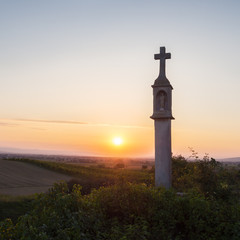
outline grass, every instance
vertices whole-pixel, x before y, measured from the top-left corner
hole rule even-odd
[[[32,207],[32,200],[34,199],[34,195],[28,196],[19,196],[17,197],[5,195],[0,195],[0,221],[1,221],[7,218],[11,218],[14,223],[16,223],[19,216],[23,215],[29,211]]]

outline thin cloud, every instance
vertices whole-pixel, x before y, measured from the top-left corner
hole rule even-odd
[[[138,128],[143,129],[150,128],[152,127],[147,126],[133,125],[122,125],[108,124],[103,124],[99,123],[101,124],[90,124],[88,125],[98,126],[107,127],[111,127],[126,128]]]
[[[6,122],[0,122],[0,126],[7,127],[15,127],[20,125],[18,124]]]
[[[79,121],[75,121],[59,120],[55,120],[37,119],[24,119],[20,118],[22,119],[13,119],[13,121],[24,122],[42,123],[57,124],[67,124],[82,125],[91,126],[108,127],[126,128],[137,128],[141,129],[152,128],[149,126],[131,125],[119,125],[115,124],[99,123],[83,122]]]
[[[74,121],[70,121],[54,120],[48,120],[32,119],[13,119],[16,121],[27,122],[31,122],[46,123],[51,123],[66,124],[78,124],[82,125],[85,124],[89,124],[85,122]]]

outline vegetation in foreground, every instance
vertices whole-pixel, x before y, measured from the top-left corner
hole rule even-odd
[[[124,183],[103,188],[94,191],[88,195],[82,196],[79,187],[76,186],[70,194],[66,184],[61,184],[57,185],[47,194],[43,194],[38,196],[34,203],[34,208],[27,214],[19,218],[18,223],[14,226],[9,218],[4,221],[0,224],[1,239],[37,239],[42,240],[59,239],[110,239],[114,240],[125,239],[133,240],[140,239],[180,239],[221,239],[240,239],[240,209],[238,204],[229,205],[205,199],[204,197],[194,194],[187,194],[181,197],[177,196],[176,192],[162,189],[158,189],[141,184],[135,184]]]
[[[35,197],[33,196],[35,195],[29,196],[21,196],[15,197],[17,196],[0,195],[0,221],[6,219],[6,218],[10,218],[14,223],[16,223],[19,216],[23,215],[30,210],[31,210],[32,206],[32,203]]]
[[[238,168],[227,168],[214,160],[207,158],[190,162],[180,156],[173,159],[173,189],[167,191],[160,188],[153,188],[149,182],[144,183],[144,179],[153,179],[153,171],[145,170],[134,171],[133,177],[128,170],[124,177],[124,169],[117,182],[115,169],[111,176],[110,169],[99,169],[95,172],[89,168],[91,190],[96,180],[96,188],[100,187],[97,181],[106,170],[106,179],[115,179],[110,185],[94,190],[89,194],[82,195],[82,188],[76,184],[71,190],[66,183],[57,184],[46,194],[41,194],[33,201],[31,209],[24,215],[19,218],[15,225],[10,218],[0,222],[0,239],[87,239],[113,239],[155,239],[167,240],[174,239],[178,240],[199,239],[223,240],[228,239],[240,239],[240,207],[239,198],[240,172]],[[133,183],[128,180],[139,179]],[[178,195],[179,190],[185,194]],[[77,180],[81,183],[81,177]]]

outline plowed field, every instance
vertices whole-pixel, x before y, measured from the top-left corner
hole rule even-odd
[[[9,195],[28,195],[36,193],[46,192],[54,183],[62,180],[67,181],[71,179],[71,177],[48,170],[26,163],[19,162],[13,161],[0,160],[0,194]]]

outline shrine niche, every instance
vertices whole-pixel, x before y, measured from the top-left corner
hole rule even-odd
[[[167,109],[167,95],[165,91],[161,90],[157,93],[156,100],[156,111],[163,111]]]

